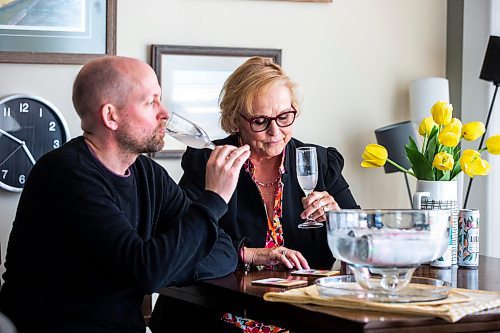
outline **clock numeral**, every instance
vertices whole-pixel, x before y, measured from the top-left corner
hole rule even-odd
[[[43,108],[40,108],[39,111],[39,117],[43,117]]]
[[[8,175],[8,170],[6,169],[2,169],[1,171],[2,175],[2,179],[6,179],[7,173]]]
[[[11,116],[10,111],[10,107],[4,106],[3,111],[3,116],[5,117],[9,117]]]
[[[58,148],[60,145],[60,141],[56,139],[53,141],[53,148]]]
[[[19,182],[20,184],[24,184],[26,179],[26,176],[24,175],[20,175],[19,178]]]
[[[49,122],[49,131],[56,131],[56,123],[54,121],[50,121],[52,122]]]
[[[29,112],[29,104],[25,102],[21,102],[19,105],[19,112],[21,113],[25,113]]]

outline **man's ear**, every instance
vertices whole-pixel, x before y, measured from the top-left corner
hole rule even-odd
[[[118,122],[117,124],[118,117],[117,110],[115,106],[110,103],[105,103],[107,104],[102,105],[100,110],[100,114],[102,119],[105,126],[114,131],[118,128]]]

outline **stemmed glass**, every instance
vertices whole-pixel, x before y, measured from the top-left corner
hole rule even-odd
[[[166,130],[169,135],[181,142],[191,147],[196,148],[208,148],[213,150],[215,146],[211,141],[205,131],[199,126],[195,124],[189,120],[177,114],[172,112],[166,124]]]
[[[297,174],[298,182],[300,186],[304,192],[306,197],[313,192],[316,186],[318,177],[318,166],[316,148],[314,147],[301,147],[296,149],[296,170]],[[323,227],[323,224],[315,221],[307,216],[307,219],[302,223],[297,226],[303,229],[316,228]]]

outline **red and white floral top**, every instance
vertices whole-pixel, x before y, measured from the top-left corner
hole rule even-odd
[[[272,214],[267,213],[267,223],[268,227],[266,236],[265,247],[270,248],[284,246],[283,229],[280,220],[282,212],[283,183],[281,180],[281,176],[285,172],[284,165],[285,150],[284,150],[281,157],[281,163],[279,169],[280,178],[274,194],[274,209]],[[244,332],[251,333],[268,333],[287,332],[287,330],[274,325],[270,325],[247,318],[242,317],[229,313],[225,313],[222,318],[225,322],[230,323],[239,328]],[[249,158],[244,165],[245,170],[249,173],[252,179],[256,182],[254,177],[255,171],[255,167]]]

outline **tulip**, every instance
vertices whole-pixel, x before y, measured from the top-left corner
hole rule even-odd
[[[432,163],[434,167],[440,170],[445,171],[449,171],[453,169],[454,161],[453,156],[450,154],[446,152],[441,152],[437,154],[436,154]]]
[[[440,144],[450,147],[456,147],[461,139],[461,133],[462,125],[460,120],[456,118],[453,118],[440,132],[438,136],[438,140]]]
[[[483,176],[488,174],[491,168],[490,164],[486,160],[482,159],[479,152],[471,149],[466,149],[462,154],[460,161],[461,168],[468,176],[472,178],[477,175]]]
[[[462,122],[457,118],[452,118],[450,122],[442,129],[442,131],[451,132],[455,133],[457,135],[461,135],[462,129]]]
[[[497,135],[489,137],[486,142],[486,147],[489,153],[496,155],[499,155],[500,153],[500,135]]]
[[[385,147],[377,144],[368,144],[365,149],[362,155],[363,161],[361,164],[362,167],[369,168],[382,167],[386,162],[388,157],[388,153]]]
[[[465,124],[462,128],[462,134],[465,140],[469,141],[473,141],[477,139],[482,135],[483,135],[485,131],[485,127],[483,123],[479,122],[475,121],[477,122],[472,122]]]
[[[433,116],[430,116],[423,119],[419,127],[419,134],[423,136],[429,136],[434,126],[437,126],[432,117]]]
[[[443,145],[448,147],[452,147],[452,148],[457,146],[459,142],[461,137],[460,136],[452,132],[443,132],[439,133],[438,138],[439,143]]]
[[[431,112],[433,119],[437,124],[442,125],[446,125],[451,122],[452,116],[453,106],[443,101],[438,101],[438,102],[434,104],[431,110]]]

